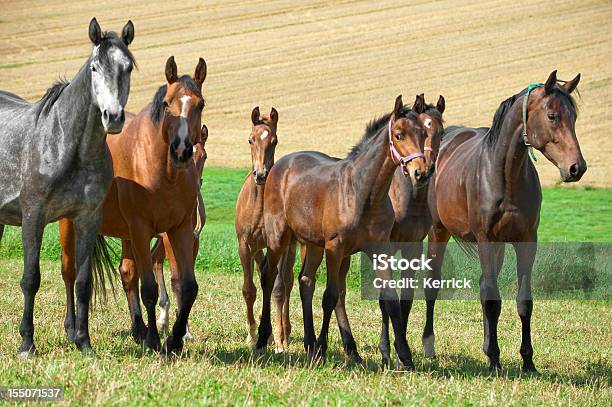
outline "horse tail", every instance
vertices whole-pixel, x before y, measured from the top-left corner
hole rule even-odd
[[[106,281],[110,282],[111,289],[113,296],[116,300],[114,280],[118,278],[119,274],[116,268],[115,268],[113,260],[117,257],[115,250],[105,238],[104,236],[98,235],[95,246],[94,253],[92,259],[93,290],[95,302],[99,302],[104,305],[107,302]]]
[[[455,242],[456,242],[459,247],[468,257],[472,259],[476,259],[479,257],[477,245],[475,243],[460,239],[456,237],[454,237]]]
[[[260,276],[260,278],[262,281],[263,282],[264,277],[268,271],[268,254],[266,251],[266,253],[262,259],[259,264]]]

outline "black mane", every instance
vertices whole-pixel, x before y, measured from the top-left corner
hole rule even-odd
[[[152,102],[151,113],[151,118],[154,124],[158,126],[161,120],[164,110],[163,102],[167,91],[167,85],[163,85],[157,90],[155,94]],[[198,96],[202,98],[201,92],[193,79],[188,75],[182,75],[178,80],[183,87],[189,90],[194,93]]]
[[[504,120],[513,104],[520,98],[526,95],[527,87],[517,94],[512,96],[501,103],[495,113],[493,119],[492,123],[486,135],[485,140],[488,146],[492,146],[496,144],[500,137],[501,130]],[[577,115],[578,112],[575,100],[563,87],[555,85],[552,92],[562,96],[566,96]]]
[[[372,120],[367,124],[365,132],[362,138],[351,150],[348,154],[346,158],[354,158],[360,154],[372,138],[382,130],[386,126],[387,126],[391,117],[392,113],[388,113],[380,117]],[[404,107],[400,113],[400,117],[404,117],[408,118],[411,117],[417,119],[417,114],[408,107]]]
[[[65,79],[59,79],[47,90],[45,94],[38,103],[36,107],[36,119],[38,120],[41,114],[48,115],[51,109],[63,91],[69,84],[70,82]]]

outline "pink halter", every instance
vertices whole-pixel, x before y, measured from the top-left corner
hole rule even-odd
[[[424,158],[425,156],[424,154],[419,152],[411,154],[407,156],[403,156],[398,152],[393,143],[392,139],[392,135],[391,128],[392,120],[390,119],[388,126],[388,131],[390,147],[390,151],[392,155],[399,163],[403,167],[411,161],[417,158]],[[427,150],[429,147],[424,148]]]

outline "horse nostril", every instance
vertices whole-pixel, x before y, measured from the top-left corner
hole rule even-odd
[[[252,176],[257,176],[257,174],[256,170],[253,170],[252,174],[254,175]]]
[[[125,120],[125,114],[124,110],[121,110],[121,112],[119,116],[119,121],[122,122]]]
[[[104,110],[103,113],[103,119],[106,121],[110,120],[109,119],[109,115],[108,110]]]
[[[420,180],[422,177],[423,173],[418,169],[416,169],[415,172],[415,178],[416,180]]]
[[[578,164],[575,163],[570,166],[569,171],[571,176],[577,176],[579,173],[580,168],[579,168]]]

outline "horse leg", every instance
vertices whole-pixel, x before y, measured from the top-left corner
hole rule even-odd
[[[173,277],[176,273],[180,282],[180,286],[179,290],[180,294],[177,298],[177,304],[179,308],[176,320],[172,328],[172,333],[167,339],[163,347],[163,353],[167,355],[171,353],[180,353],[183,346],[183,339],[187,331],[188,318],[198,293],[198,285],[195,277],[193,253],[194,237],[191,222],[187,222],[182,227],[167,233],[168,244],[167,251],[169,262],[173,271]]]
[[[327,282],[322,301],[323,315],[323,319],[320,333],[316,344],[317,356],[324,362],[328,344],[328,334],[331,315],[337,304],[339,296],[339,272],[343,259],[343,252],[335,247],[332,249],[325,248],[327,275]]]
[[[381,333],[379,341],[379,350],[381,353],[381,364],[383,369],[390,367],[390,348],[389,323],[389,316],[384,302],[379,300],[379,307],[381,312],[382,322],[381,329]]]
[[[76,309],[76,326],[75,343],[78,349],[84,354],[94,353],[91,347],[88,322],[89,312],[89,308],[92,291],[92,259],[100,226],[101,218],[101,213],[99,209],[96,213],[83,215],[73,219],[73,223],[76,234],[76,257],[77,271],[75,284],[77,308]]]
[[[126,240],[122,240],[122,249],[120,265],[119,269],[124,290],[127,299],[131,322],[131,331],[134,341],[139,344],[142,344],[146,337],[147,333],[147,328],[144,322],[140,305],[139,290],[138,284],[139,280],[138,271],[136,267],[136,263],[132,249],[131,241]]]
[[[33,316],[35,297],[40,285],[40,268],[39,259],[43,233],[45,224],[43,214],[41,208],[28,208],[29,210],[24,210],[22,226],[22,241],[24,253],[24,270],[20,284],[24,299],[24,308],[19,332],[22,338],[22,343],[19,349],[19,355],[22,357],[28,357],[35,354],[36,350],[33,339],[34,333]]]
[[[283,343],[284,348],[288,350],[289,339],[291,332],[290,313],[290,297],[294,282],[294,275],[293,268],[295,263],[296,245],[296,240],[292,241],[286,254],[287,257],[282,272],[285,284],[285,288],[282,318],[283,330],[284,334]]]
[[[311,359],[315,352],[315,343],[316,339],[314,325],[312,304],[313,294],[315,289],[316,277],[316,272],[323,258],[324,250],[317,246],[309,245],[306,250],[303,250],[305,246],[303,245],[301,250],[303,258],[301,271],[299,277],[300,296],[303,310],[304,338],[304,347]]]
[[[75,256],[76,246],[75,233],[73,225],[71,221],[66,218],[60,220],[59,224],[60,230],[60,243],[62,247],[61,258],[61,270],[66,292],[66,313],[64,321],[64,327],[67,337],[70,342],[74,342],[75,338],[75,310],[74,287],[76,276],[76,261]]]
[[[517,273],[518,283],[517,306],[517,311],[521,321],[522,337],[520,351],[523,361],[522,371],[526,372],[537,372],[533,360],[533,349],[531,341],[531,329],[530,325],[533,306],[533,302],[531,292],[531,274],[537,247],[534,239],[534,243],[521,243],[515,244],[515,249],[517,256]]]
[[[174,259],[171,261],[169,260],[171,271],[171,283],[172,289],[176,303],[176,308],[175,315],[178,319],[178,313],[181,308],[182,301],[181,300],[181,271],[178,267],[176,262]],[[193,341],[194,339],[189,329],[188,322],[185,329],[186,331],[183,337],[183,341]],[[172,249],[171,245],[167,237],[167,234],[164,234],[163,242],[165,247],[167,247],[166,251],[169,253]],[[195,259],[193,262],[194,271],[195,269]],[[197,252],[193,252],[195,256]]]
[[[403,328],[401,310],[398,296],[396,291],[385,284],[380,292],[379,299],[379,306],[382,312],[384,326],[385,313],[391,321],[394,335],[394,345],[399,361],[398,368],[403,368],[409,370],[414,370],[414,365],[412,359],[412,355],[406,339],[406,332]],[[377,270],[377,276],[384,282],[392,279],[391,269],[385,270]],[[383,353],[383,363],[385,356],[389,359],[389,355]]]
[[[288,335],[285,331],[285,310],[287,287],[288,280],[286,275],[288,267],[292,269],[294,261],[295,249],[294,241],[291,241],[285,252],[282,255],[279,262],[279,272],[276,277],[273,288],[272,294],[276,307],[276,322],[274,332],[275,352],[280,353],[284,352],[288,343],[286,339]],[[292,276],[292,271],[289,272]]]
[[[450,234],[446,228],[440,223],[432,225],[428,234],[428,258],[432,259],[430,263],[430,268],[427,273],[427,277],[433,280],[440,280],[441,276],[441,270],[447,243],[450,238]],[[423,349],[425,357],[436,358],[435,345],[434,322],[434,310],[439,288],[425,287],[426,309],[426,321],[423,332],[422,339]]]
[[[239,246],[238,250],[243,272],[243,280],[242,293],[246,305],[247,335],[246,342],[253,346],[256,341],[256,323],[253,310],[256,297],[256,288],[253,282],[253,257],[247,242],[241,239],[239,242]]]
[[[413,303],[414,295],[414,288],[410,287],[401,288],[400,295],[400,305],[402,330],[407,333],[408,322]],[[411,242],[406,250],[402,250],[402,258],[411,260],[417,258],[419,258],[423,251],[422,242]],[[415,272],[412,270],[401,270],[401,278],[405,281],[415,278]],[[398,358],[397,364],[400,365],[400,361]]]
[[[169,326],[169,318],[170,302],[165,283],[163,271],[163,265],[165,257],[165,250],[161,240],[158,238],[151,252],[154,273],[158,287],[159,297],[159,302],[160,314],[157,320],[157,327],[158,331],[167,331]]]
[[[262,311],[258,333],[258,338],[254,348],[257,350],[261,350],[265,348],[269,342],[269,338],[272,333],[271,314],[271,301],[272,293],[278,270],[278,264],[285,248],[282,245],[275,250],[268,247],[266,255],[260,266],[260,279],[263,293],[262,298]]]
[[[479,254],[482,272],[480,283],[480,290],[481,304],[483,312],[483,321],[484,333],[483,350],[489,359],[489,370],[499,372],[503,369],[500,362],[500,352],[498,343],[497,328],[502,303],[497,283],[497,279],[499,271],[502,265],[504,253],[504,243],[483,242],[479,242]]]
[[[143,303],[147,312],[147,333],[143,343],[146,348],[156,351],[160,350],[160,340],[156,322],[156,306],[158,298],[158,289],[153,271],[153,267],[150,249],[150,236],[154,235],[145,227],[139,227],[135,221],[131,226],[130,230],[132,251],[141,284],[140,290]]]
[[[346,278],[350,267],[351,257],[349,256],[342,261],[339,271],[338,285],[339,287],[339,298],[335,310],[336,318],[342,340],[345,353],[349,360],[358,364],[362,364],[363,360],[359,354],[357,348],[352,332],[346,311],[345,305],[346,289]]]

